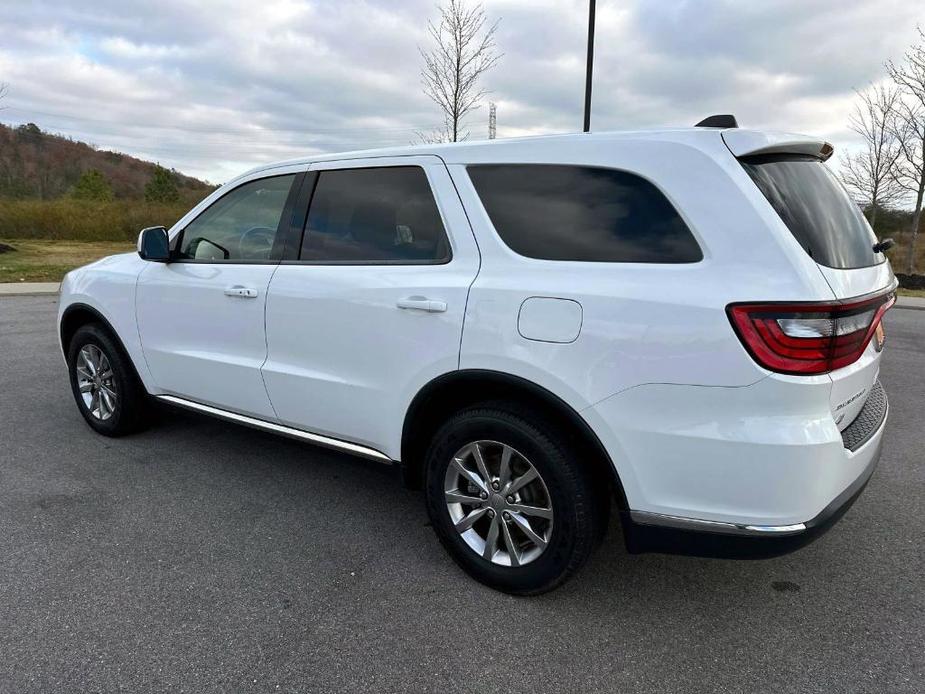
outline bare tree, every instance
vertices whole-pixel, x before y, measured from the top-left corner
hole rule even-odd
[[[8,94],[8,86],[6,83],[0,82],[0,103]],[[6,107],[0,106],[0,110],[2,110]]]
[[[479,86],[482,75],[496,65],[502,55],[497,53],[494,37],[499,22],[488,25],[482,5],[467,7],[466,0],[450,0],[440,10],[439,23],[428,22],[428,31],[434,44],[430,50],[419,49],[424,62],[421,74],[423,90],[441,109],[444,121],[444,129],[422,139],[434,141],[455,141],[468,138],[469,132],[463,132],[463,118],[477,107],[487,92]]]
[[[897,104],[897,118],[896,133],[901,152],[896,172],[896,180],[905,191],[915,196],[915,208],[913,213],[907,265],[907,273],[912,274],[915,268],[916,242],[923,211],[922,207],[925,194],[925,32],[919,27],[919,40],[905,53],[905,62],[898,66],[891,61],[887,64],[888,73],[902,91],[902,98]]]
[[[452,132],[447,123],[442,127],[428,131],[422,130],[415,130],[416,141],[412,139],[411,144],[419,143],[422,144],[435,144],[448,142],[452,141]]]
[[[872,85],[865,90],[857,92],[860,100],[849,120],[849,127],[863,139],[865,150],[847,157],[843,174],[844,181],[857,197],[867,207],[871,226],[875,224],[878,211],[881,207],[888,207],[906,193],[896,180],[897,162],[901,154],[901,148],[896,136],[895,120],[901,91],[895,86]]]

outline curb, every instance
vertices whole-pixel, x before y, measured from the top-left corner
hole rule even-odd
[[[13,292],[5,293],[0,293],[0,302],[4,299],[13,298],[40,297],[54,297],[58,296],[58,292],[34,291],[23,291],[25,292],[11,293]]]
[[[5,297],[40,296],[57,296],[60,292],[60,283],[0,283],[0,298]]]

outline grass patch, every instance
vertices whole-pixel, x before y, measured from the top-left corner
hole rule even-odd
[[[192,205],[186,202],[168,203],[151,203],[135,200],[119,200],[107,202],[91,202],[64,198],[53,200],[13,200],[0,198],[0,238],[94,241],[134,241],[142,228],[161,224],[169,227],[188,211]]]
[[[4,243],[17,250],[0,254],[0,283],[17,282],[59,282],[68,271],[106,256],[135,250],[135,245],[127,241],[52,241],[28,239],[0,239],[0,243]]]
[[[925,298],[925,290],[915,289],[897,288],[897,294],[901,296],[916,297],[921,298]]]

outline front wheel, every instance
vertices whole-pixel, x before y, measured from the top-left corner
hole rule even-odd
[[[457,563],[474,578],[498,590],[525,595],[542,593],[557,587],[582,566],[591,553],[606,523],[607,500],[562,433],[513,404],[469,408],[452,417],[437,433],[428,452],[426,462],[426,490],[428,513],[440,540]]]
[[[98,433],[108,436],[120,436],[137,430],[142,426],[146,409],[146,394],[128,359],[107,331],[97,324],[90,324],[78,328],[68,347],[68,363],[71,387],[77,406],[87,423]]]

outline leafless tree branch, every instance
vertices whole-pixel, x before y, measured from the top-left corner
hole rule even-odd
[[[496,65],[502,56],[497,51],[494,37],[499,23],[488,24],[482,5],[467,7],[466,0],[450,0],[440,10],[439,22],[428,22],[428,33],[433,44],[428,50],[418,47],[424,63],[421,73],[423,91],[442,111],[446,128],[429,135],[429,141],[456,141],[468,138],[468,131],[463,132],[463,119],[479,106],[480,102],[488,92],[479,86],[483,74]]]
[[[445,124],[444,126],[427,131],[419,130],[415,130],[415,140],[411,143],[434,144],[448,142],[452,141],[452,131],[449,125]]]
[[[925,33],[919,26],[917,42],[908,49],[904,56],[904,61],[898,65],[891,61],[886,64],[889,75],[901,90],[901,98],[896,105],[897,115],[894,130],[900,153],[897,163],[895,178],[897,182],[906,192],[915,195],[915,208],[912,221],[907,270],[910,274],[914,272],[916,242],[923,211],[922,207],[925,194]]]
[[[862,138],[866,149],[847,157],[843,174],[845,183],[868,209],[872,226],[876,221],[877,214],[880,208],[888,207],[905,195],[905,191],[897,180],[897,163],[901,155],[901,148],[896,132],[897,107],[901,97],[897,86],[872,85],[865,90],[857,92],[861,103],[856,105],[854,113],[849,117],[849,127]]]

